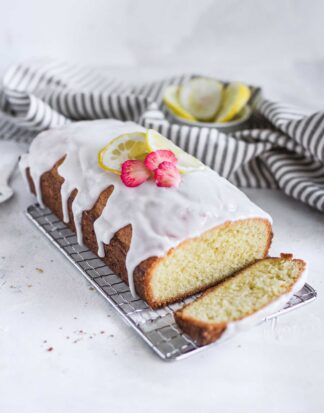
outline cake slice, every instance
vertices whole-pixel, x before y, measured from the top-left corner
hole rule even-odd
[[[306,271],[306,263],[299,259],[293,259],[291,254],[281,254],[281,258],[267,258],[260,260],[237,273],[217,286],[210,289],[193,302],[175,312],[175,320],[182,330],[197,341],[198,345],[205,345],[224,337],[257,324],[267,316],[281,309],[288,302],[292,295],[301,289],[305,283]]]
[[[128,135],[139,140],[148,132],[136,123],[113,120],[97,120],[72,123],[64,127],[43,132],[36,137],[32,143],[28,154],[22,157],[20,167],[40,205],[48,207],[62,221],[77,234],[78,243],[85,245],[98,256],[129,285],[131,292],[140,296],[154,309],[205,290],[249,264],[267,256],[272,237],[271,217],[247,198],[241,191],[208,167],[181,174],[179,185],[171,187],[159,187],[153,178],[146,181],[135,187],[127,187],[119,174],[102,169],[97,155],[110,145],[117,146],[112,152],[113,156],[133,144],[130,140],[117,145],[115,140]],[[184,152],[161,136],[161,142],[168,142],[168,149],[181,158]],[[170,176],[164,170],[168,183]],[[139,160],[128,162],[138,165]]]

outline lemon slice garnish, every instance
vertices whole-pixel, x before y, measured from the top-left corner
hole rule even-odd
[[[98,154],[98,162],[101,168],[117,174],[121,174],[121,164],[127,160],[143,160],[150,150],[147,144],[145,132],[136,132],[121,135],[109,142]]]
[[[179,94],[179,103],[183,108],[197,119],[201,121],[207,121],[212,119],[215,117],[216,113],[220,106],[222,96],[223,86],[221,83],[213,79],[205,78],[201,78],[192,79],[180,87]]]
[[[231,120],[241,111],[248,101],[251,95],[249,87],[244,84],[237,82],[233,82],[226,87],[224,91],[223,98],[220,109],[216,116],[215,121],[221,123],[227,122]]]
[[[153,129],[149,129],[146,134],[146,143],[150,150],[150,151],[154,151],[158,150],[163,149],[171,150],[176,156],[178,161],[177,166],[180,172],[183,173],[191,172],[204,169],[206,166],[196,158],[192,156],[185,152],[171,141],[163,136]]]
[[[170,86],[165,89],[163,97],[164,104],[176,115],[182,118],[192,121],[196,121],[196,119],[189,113],[181,107],[178,100],[178,96],[180,87],[178,86]]]

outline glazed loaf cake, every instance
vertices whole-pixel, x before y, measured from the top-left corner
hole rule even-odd
[[[160,188],[149,181],[135,188],[129,188],[123,185],[118,175],[105,171],[97,165],[98,152],[111,140],[122,134],[146,131],[135,123],[113,120],[75,122],[62,128],[43,132],[35,138],[28,153],[21,158],[20,167],[39,203],[49,208],[77,234],[78,241],[100,256],[106,264],[128,284],[133,294],[138,294],[154,309],[204,290],[244,267],[267,255],[272,238],[271,217],[253,203],[239,190],[209,168],[182,175],[181,184],[176,188]]]

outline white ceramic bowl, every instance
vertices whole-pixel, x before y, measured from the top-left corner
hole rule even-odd
[[[239,118],[229,122],[224,123],[220,123],[212,122],[214,123],[207,122],[191,121],[182,118],[176,115],[170,110],[165,106],[172,119],[177,123],[193,127],[201,127],[214,128],[225,133],[231,133],[243,129],[247,126],[249,119],[252,113],[252,108],[247,104],[242,110]]]

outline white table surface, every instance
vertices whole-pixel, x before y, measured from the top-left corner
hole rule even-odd
[[[274,217],[274,236],[271,253],[290,252],[309,261],[309,282],[319,293],[318,299],[307,306],[241,334],[228,342],[179,362],[167,363],[160,360],[132,331],[97,292],[93,290],[78,272],[24,216],[25,208],[35,200],[25,189],[23,180],[17,172],[12,182],[17,194],[0,208],[0,412],[83,412],[178,411],[195,412],[200,411],[261,412],[323,412],[324,367],[323,356],[324,328],[324,277],[323,258],[324,228],[323,215],[273,190],[247,190],[248,195]]]

